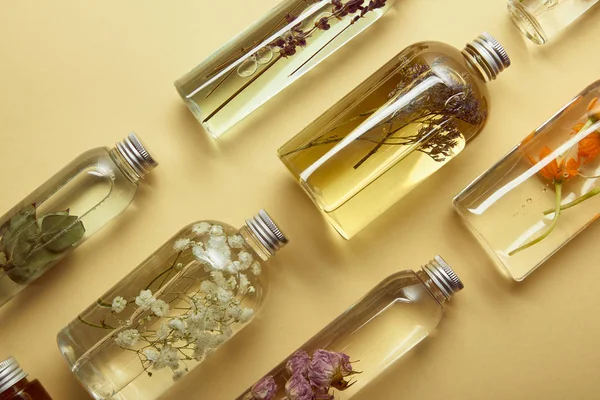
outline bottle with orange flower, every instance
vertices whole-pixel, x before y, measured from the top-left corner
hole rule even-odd
[[[454,203],[457,210],[478,239],[498,263],[514,280],[521,281],[593,221],[597,216],[600,205],[600,161],[600,80],[589,86],[531,134],[487,171],[456,196]]]

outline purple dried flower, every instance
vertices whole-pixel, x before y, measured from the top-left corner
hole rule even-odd
[[[299,373],[304,376],[308,378],[308,370],[311,360],[307,353],[303,350],[299,350],[290,357],[286,364],[286,369],[289,374],[293,375]]]
[[[308,377],[312,384],[319,388],[326,388],[330,386],[336,386],[340,385],[344,377],[352,374],[352,368],[348,356],[342,353],[336,353],[321,349],[314,352],[311,362],[309,366]]]
[[[300,373],[296,373],[286,382],[285,388],[286,394],[289,400],[314,400],[314,394],[310,382]]]
[[[318,29],[325,30],[329,30],[330,28],[329,19],[326,17],[322,17],[322,18],[318,20],[315,24],[315,25]]]
[[[251,390],[252,400],[269,400],[273,399],[277,392],[278,388],[277,384],[272,376],[266,376],[260,380],[253,386]]]

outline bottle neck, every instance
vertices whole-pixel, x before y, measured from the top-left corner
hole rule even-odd
[[[510,66],[510,59],[505,50],[496,39],[487,33],[483,33],[473,41],[467,44],[465,48],[462,52],[464,58],[467,64],[477,76],[486,82],[493,81],[503,71]]]
[[[451,298],[458,292],[464,288],[463,284],[456,274],[441,256],[437,256],[416,273],[419,278],[436,300],[442,305],[450,301]]]
[[[134,132],[122,141],[117,143],[113,148],[109,150],[109,154],[121,172],[132,182],[136,183],[140,180],[145,178],[158,164],[146,147]]]
[[[14,357],[11,357],[1,362],[0,363],[0,398],[1,400],[4,393],[13,394],[8,390],[20,382],[28,383],[27,382],[26,378],[28,374],[24,371],[23,371]]]
[[[258,214],[252,218],[246,221],[246,225],[240,229],[240,233],[248,245],[265,261],[272,257],[279,250],[287,244],[288,240],[270,216],[264,210],[260,210]]]

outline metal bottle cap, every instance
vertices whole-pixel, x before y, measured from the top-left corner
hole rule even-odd
[[[423,269],[443,294],[448,301],[455,293],[456,293],[464,288],[463,284],[456,274],[452,269],[445,261],[442,257],[438,255],[431,261],[423,267]]]
[[[510,66],[511,62],[509,57],[506,51],[498,41],[488,33],[484,32],[477,37],[473,42],[467,44],[462,53],[472,65],[479,70],[487,82],[493,80],[503,71]]]
[[[260,210],[259,213],[252,218],[246,221],[246,224],[249,229],[264,248],[271,256],[274,254],[288,243],[288,239],[286,237],[265,210]]]
[[[142,179],[156,167],[158,163],[152,156],[146,147],[135,133],[131,133],[121,142],[116,143],[116,147],[121,156],[126,160],[129,165],[135,172],[139,179]]]
[[[17,361],[14,357],[10,357],[0,363],[0,394],[27,376],[28,374],[21,369]]]

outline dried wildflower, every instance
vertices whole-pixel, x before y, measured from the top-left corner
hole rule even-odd
[[[286,364],[286,369],[288,373],[292,375],[298,373],[302,374],[304,376],[308,377],[308,368],[311,360],[308,354],[304,350],[300,350],[295,353],[288,360]]]
[[[314,393],[310,383],[305,376],[300,373],[295,373],[286,383],[285,388],[285,392],[289,400],[314,400]]]
[[[252,397],[249,398],[249,400],[270,400],[274,398],[277,392],[278,388],[273,377],[267,376],[262,379],[255,384],[252,388],[250,393]]]
[[[112,311],[116,313],[119,313],[123,311],[127,305],[127,300],[120,296],[116,296],[113,300],[111,307]]]

